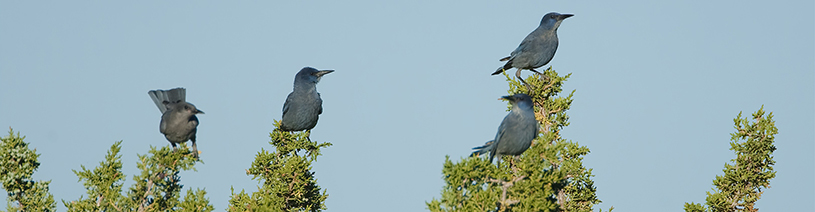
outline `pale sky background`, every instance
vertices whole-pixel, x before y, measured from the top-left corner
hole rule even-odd
[[[602,209],[613,206],[620,211],[682,211],[684,202],[704,202],[714,178],[734,156],[729,144],[735,116],[742,110],[747,117],[762,106],[774,113],[778,131],[774,156],[777,175],[757,205],[763,211],[815,211],[815,3],[811,1],[605,1],[590,2],[526,1],[416,1],[396,3],[379,1],[150,1],[128,2],[86,1],[0,1],[0,126],[21,132],[41,156],[35,180],[49,180],[60,211],[65,209],[60,200],[76,200],[86,191],[71,170],[96,167],[114,141],[123,140],[122,156],[128,188],[136,171],[137,154],[146,154],[150,146],[170,145],[158,131],[160,113],[147,95],[147,90],[187,87],[187,99],[207,114],[199,116],[198,144],[204,164],[197,164],[198,172],[183,172],[181,183],[187,188],[205,188],[217,212],[226,208],[231,186],[256,192],[258,183],[245,174],[259,149],[273,149],[268,143],[273,119],[280,119],[281,109],[296,72],[304,66],[337,70],[323,78],[318,87],[326,108],[310,138],[333,143],[314,165],[319,184],[330,195],[326,203],[329,211],[424,211],[426,201],[440,197],[443,182],[441,172],[445,154],[457,161],[470,153],[470,149],[494,137],[495,131],[506,112],[506,103],[495,99],[506,94],[507,85],[503,77],[489,75],[549,11],[575,14],[559,27],[560,47],[551,64],[560,74],[574,73],[565,86],[566,92],[576,89],[569,125],[562,136],[592,149],[583,165],[593,169]]]

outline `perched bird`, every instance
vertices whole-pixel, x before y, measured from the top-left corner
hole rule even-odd
[[[166,139],[170,142],[174,149],[177,150],[176,143],[182,143],[188,140],[192,141],[193,156],[198,159],[198,152],[196,144],[196,134],[199,121],[195,114],[204,114],[204,112],[198,109],[192,104],[185,101],[185,97],[186,93],[184,88],[175,88],[170,90],[150,90],[148,94],[162,113],[160,125],[160,132],[164,134]]]
[[[288,96],[282,110],[282,122],[279,128],[284,131],[299,131],[312,129],[317,125],[318,117],[322,112],[322,101],[319,94],[316,90],[316,84],[320,81],[321,77],[335,70],[318,70],[311,67],[304,67],[296,74],[293,86],[293,90]]]
[[[516,49],[507,57],[500,59],[500,61],[507,61],[505,65],[497,69],[492,75],[496,75],[512,68],[517,68],[516,77],[522,81],[521,74],[521,70],[525,69],[540,73],[534,69],[545,65],[553,59],[558,46],[557,30],[563,20],[574,15],[572,14],[561,14],[552,12],[545,15],[542,19],[539,26],[527,36],[524,39]]]
[[[499,126],[498,131],[494,139],[482,146],[473,148],[475,150],[471,156],[476,156],[489,153],[490,163],[496,155],[500,164],[500,155],[512,155],[516,156],[521,154],[529,148],[532,141],[538,136],[539,124],[535,118],[531,97],[525,94],[517,94],[510,96],[503,96],[502,98],[510,101],[512,105],[511,111],[503,120]]]

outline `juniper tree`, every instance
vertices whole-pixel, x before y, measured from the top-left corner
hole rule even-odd
[[[125,176],[121,171],[122,167],[121,156],[119,153],[122,140],[113,144],[105,157],[105,161],[100,162],[99,166],[92,170],[86,169],[84,165],[81,165],[81,171],[72,170],[79,177],[79,181],[84,181],[83,184],[87,190],[88,199],[81,196],[78,200],[69,202],[62,201],[69,211],[120,211],[124,208],[133,208],[126,205],[124,196],[122,194],[122,189]]]
[[[502,163],[497,167],[483,157],[466,157],[455,163],[447,156],[442,169],[443,177],[446,183],[442,190],[441,199],[435,199],[426,203],[429,211],[591,211],[593,206],[601,202],[595,194],[596,188],[593,184],[591,170],[582,166],[582,157],[590,153],[588,148],[561,137],[560,132],[564,127],[569,125],[567,111],[572,103],[574,90],[567,96],[560,96],[563,84],[570,75],[560,76],[550,68],[541,75],[535,74],[527,78],[528,87],[504,73],[509,85],[508,94],[524,93],[532,97],[536,116],[541,128],[539,136],[533,142],[532,146],[516,160],[509,158],[516,169],[511,168],[509,163]],[[474,145],[478,144],[475,140]]]
[[[55,211],[56,205],[52,194],[49,193],[49,187],[50,181],[36,181],[32,179],[32,175],[38,168],[40,164],[38,161],[39,154],[36,153],[36,149],[32,150],[28,147],[29,143],[24,142],[25,136],[21,137],[19,132],[15,135],[12,129],[9,127],[9,135],[0,139],[0,174],[0,180],[7,194],[8,204],[6,209],[8,212],[25,211]]]
[[[214,209],[205,196],[206,191],[199,189],[194,190],[188,189],[182,201],[180,193],[184,185],[180,184],[180,170],[195,170],[194,165],[197,161],[183,143],[178,152],[172,150],[169,145],[158,149],[152,145],[148,155],[138,155],[139,159],[137,166],[141,172],[133,177],[134,183],[127,192],[126,196],[121,193],[125,176],[121,171],[122,167],[121,156],[119,152],[121,148],[121,141],[113,144],[102,162],[93,171],[81,166],[82,171],[74,171],[87,190],[88,199],[81,196],[78,200],[67,202],[63,200],[63,204],[71,211],[206,211],[210,211]]]
[[[698,203],[685,203],[684,210],[690,212],[700,212],[704,211],[721,212],[743,212],[754,212],[758,211],[754,204],[762,196],[762,189],[770,188],[769,180],[775,177],[776,173],[772,167],[775,163],[772,154],[776,149],[774,145],[774,139],[779,130],[775,126],[772,112],[766,115],[762,105],[758,111],[752,114],[752,118],[742,118],[741,111],[734,120],[736,132],[731,133],[731,148],[736,154],[736,158],[731,160],[732,164],[725,163],[724,176],[717,176],[713,181],[713,185],[717,187],[712,192],[707,192],[706,204],[707,208]]]
[[[243,190],[236,194],[233,187],[228,211],[320,211],[326,209],[324,202],[328,196],[324,189],[321,193],[321,190],[311,169],[311,165],[320,154],[320,149],[333,145],[327,142],[320,143],[309,139],[310,130],[297,133],[280,131],[280,121],[275,121],[275,129],[270,134],[271,140],[270,144],[277,150],[271,152],[261,149],[251,166],[246,172],[261,183],[257,191],[250,195]]]

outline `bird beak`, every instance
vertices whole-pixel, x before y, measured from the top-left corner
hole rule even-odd
[[[203,111],[199,110],[196,109],[195,114],[205,114]]]
[[[329,73],[331,73],[335,71],[333,70],[320,70],[322,71],[317,71],[319,72],[315,73],[315,76],[320,77]]]
[[[497,100],[507,100],[511,101],[513,100],[513,96],[503,96]]]
[[[575,16],[572,14],[562,14],[559,16],[559,20],[563,20],[570,17]]]

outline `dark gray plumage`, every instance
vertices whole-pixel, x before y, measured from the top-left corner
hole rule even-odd
[[[494,140],[489,141],[484,145],[479,147],[473,148],[475,150],[471,156],[477,156],[489,152],[490,163],[496,155],[500,164],[500,155],[520,155],[530,147],[531,141],[538,137],[539,124],[535,118],[531,97],[525,94],[516,94],[514,95],[501,97],[510,101],[512,105],[511,111],[503,120],[499,127]]]
[[[192,104],[185,100],[185,88],[176,88],[169,90],[150,90],[148,94],[160,110],[162,114],[160,125],[160,131],[171,144],[176,151],[176,143],[182,143],[188,140],[192,141],[193,156],[198,159],[198,152],[196,144],[196,133],[199,122],[195,114],[204,114],[204,112],[198,109]]]
[[[505,70],[513,68],[517,68],[516,75],[517,78],[522,80],[520,73],[522,69],[526,69],[538,73],[535,69],[545,65],[553,59],[558,46],[557,30],[563,20],[574,15],[570,14],[561,14],[552,12],[545,15],[541,21],[539,27],[526,36],[519,46],[512,52],[510,56],[500,59],[500,61],[507,61],[505,65],[499,68],[492,75],[500,74]]]
[[[333,70],[318,70],[311,67],[305,67],[296,74],[293,86],[293,90],[288,96],[282,110],[282,119],[280,129],[284,131],[299,131],[312,129],[317,125],[318,117],[322,112],[322,101],[319,94],[316,90],[316,85],[320,80],[323,75],[333,72]]]

